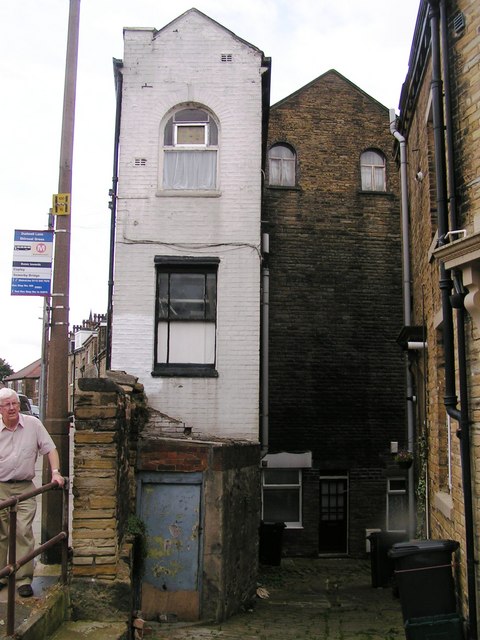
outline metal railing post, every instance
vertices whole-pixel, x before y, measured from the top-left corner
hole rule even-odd
[[[0,577],[8,577],[8,583],[6,634],[11,637],[14,633],[15,621],[15,597],[16,573],[19,568],[55,545],[61,544],[61,579],[63,584],[67,584],[68,574],[68,501],[69,479],[64,477],[65,482],[62,491],[62,498],[63,518],[62,525],[64,529],[28,554],[17,560],[16,553],[17,513],[19,503],[43,493],[60,488],[56,482],[46,484],[41,487],[25,493],[0,502],[0,511],[9,507],[8,565],[0,569]]]

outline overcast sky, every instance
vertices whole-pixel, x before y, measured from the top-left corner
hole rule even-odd
[[[419,0],[367,0],[360,2],[349,0],[243,0],[239,3],[211,0],[165,2],[161,0],[81,0],[80,29],[73,169],[70,286],[70,325],[78,324],[91,313],[106,313],[107,299],[110,214],[108,203],[112,177],[115,104],[112,58],[123,58],[123,27],[146,27],[160,29],[185,11],[194,6],[272,58],[272,105],[330,69],[335,69],[388,108],[397,108],[402,84],[405,78]],[[10,295],[14,229],[45,229],[52,196],[58,189],[60,140],[69,0],[2,0],[0,7],[2,34],[0,41],[0,76],[2,87],[0,118],[2,152],[0,159],[0,204],[2,220],[0,243],[0,355],[17,371],[41,356],[43,298]]]

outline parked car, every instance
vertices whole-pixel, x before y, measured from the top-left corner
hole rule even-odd
[[[30,403],[28,397],[23,394],[19,393],[18,395],[20,400],[20,412],[24,414],[31,415],[33,415]]]
[[[32,414],[34,416],[38,418],[39,418],[39,406],[34,404],[32,404],[30,403]]]

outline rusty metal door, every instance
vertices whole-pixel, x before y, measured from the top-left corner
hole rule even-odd
[[[195,619],[198,615],[200,562],[201,500],[202,475],[198,473],[140,473],[139,494],[140,517],[146,525],[147,541],[147,555],[142,585],[142,609],[161,608],[156,613],[172,613],[181,618]]]

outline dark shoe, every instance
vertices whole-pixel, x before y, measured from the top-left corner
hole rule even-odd
[[[26,584],[18,587],[17,591],[18,591],[19,596],[26,598],[33,596],[33,590],[30,584]]]

